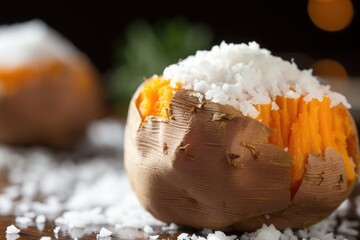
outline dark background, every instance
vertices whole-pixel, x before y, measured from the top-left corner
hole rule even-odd
[[[33,1],[24,1],[20,3],[16,1],[2,1],[0,9],[0,24],[5,24],[19,22],[37,18],[41,19],[60,32],[90,57],[100,71],[105,72],[111,68],[114,60],[114,43],[122,38],[127,25],[134,20],[145,19],[151,23],[160,19],[164,20],[176,17],[183,17],[194,23],[205,23],[214,31],[215,37],[214,44],[220,43],[223,39],[227,42],[246,42],[254,40],[258,41],[262,47],[270,49],[276,54],[300,53],[306,55],[308,60],[303,63],[304,67],[310,67],[312,59],[331,58],[341,62],[350,76],[360,76],[360,70],[359,62],[360,56],[360,38],[359,1],[353,0],[355,14],[352,22],[348,28],[338,32],[327,32],[319,29],[311,21],[307,13],[307,1],[303,0],[289,1],[253,1],[249,0],[225,1],[184,1],[171,1],[134,1],[126,2],[126,7],[123,1],[116,1],[112,3],[104,1],[88,1],[82,4],[72,4],[62,1],[49,1],[39,4]]]

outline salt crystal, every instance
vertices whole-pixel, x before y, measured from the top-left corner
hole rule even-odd
[[[39,215],[35,218],[37,219],[35,220],[37,224],[42,224],[46,222],[46,217],[43,215]]]
[[[51,237],[47,236],[43,236],[39,239],[42,240],[51,240]]]
[[[158,239],[159,237],[159,235],[153,235],[148,238],[152,239]]]
[[[153,228],[147,225],[148,226],[145,226],[143,230],[145,231],[143,232],[149,233],[153,233],[154,229],[153,231]]]
[[[43,223],[37,223],[36,226],[37,230],[41,232],[44,231],[45,227],[45,224]]]
[[[60,227],[58,226],[56,226],[53,231],[55,233],[53,234],[58,234],[60,230]]]
[[[8,215],[11,211],[13,207],[13,203],[10,198],[5,197],[0,195],[0,215]]]
[[[188,234],[189,235],[188,233],[180,233],[182,234],[178,235],[177,240],[189,240]]]
[[[112,232],[109,230],[103,227],[102,229],[101,227],[99,234],[97,236],[101,238],[106,237],[107,237],[111,236]]]
[[[29,217],[25,217],[19,216],[15,218],[15,222],[18,224],[23,225],[29,225],[32,221]]]
[[[20,190],[18,186],[9,186],[4,189],[4,195],[13,200],[20,196]]]
[[[20,230],[13,225],[9,226],[8,225],[6,232],[8,234],[16,234],[20,233]]]
[[[227,236],[224,232],[220,231],[215,231],[215,233],[212,233],[207,236],[207,239],[210,240],[233,240],[237,238],[237,237],[238,236],[234,235]]]
[[[206,238],[199,236],[198,236],[194,234],[189,238],[192,240],[206,240]]]
[[[268,226],[264,225],[263,224],[262,228],[258,229],[254,234],[255,239],[260,240],[277,240],[280,238],[281,234],[282,233],[273,226],[272,224]]]
[[[6,234],[6,240],[15,240],[21,237],[20,236],[19,234],[18,234]]]
[[[175,223],[171,223],[171,224],[167,226],[163,226],[162,229],[162,231],[177,231],[179,227]]]

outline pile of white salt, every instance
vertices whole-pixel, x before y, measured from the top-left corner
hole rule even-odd
[[[330,97],[331,106],[335,106],[341,103],[349,108],[350,106],[345,97],[339,93],[331,91],[329,85],[321,85],[318,79],[312,75],[312,70],[299,70],[295,63],[286,61],[279,57],[273,56],[269,50],[261,48],[255,41],[248,44],[228,44],[224,42],[219,45],[214,47],[209,51],[197,51],[194,56],[190,56],[176,64],[171,65],[164,70],[163,77],[170,80],[174,87],[178,81],[182,84],[182,88],[196,91],[199,98],[209,100],[217,103],[230,105],[241,111],[246,116],[257,117],[259,111],[253,106],[259,104],[272,104],[273,110],[279,108],[274,101],[277,96],[283,96],[289,98],[298,98],[303,95],[306,102],[316,98],[321,102],[324,96]]]

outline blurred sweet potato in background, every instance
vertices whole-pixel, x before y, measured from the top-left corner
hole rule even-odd
[[[73,45],[57,33],[40,21],[36,20],[24,23],[0,27],[0,143],[29,145],[40,144],[56,147],[69,147],[79,139],[90,122],[100,117],[104,111],[103,99],[100,86],[98,73],[87,57],[76,49]]]

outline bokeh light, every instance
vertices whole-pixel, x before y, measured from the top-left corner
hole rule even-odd
[[[346,70],[342,64],[335,60],[331,59],[323,59],[316,61],[312,66],[312,67],[314,74],[318,76],[323,78],[340,79],[348,79],[348,75]]]
[[[310,18],[315,25],[319,28],[326,31],[339,31],[347,27],[351,22],[353,18],[354,12],[354,8],[351,0],[308,0],[308,13]]]

